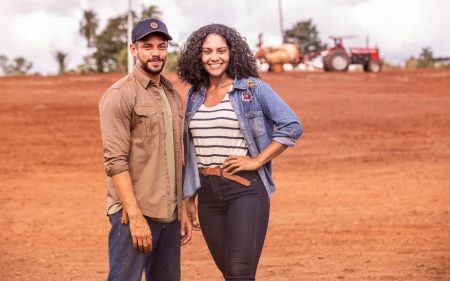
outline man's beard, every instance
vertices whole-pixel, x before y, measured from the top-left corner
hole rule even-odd
[[[165,65],[165,60],[158,58],[151,59],[149,60],[145,63],[138,58],[140,64],[143,70],[149,74],[153,76],[159,75],[162,71]],[[152,69],[148,67],[147,63],[152,62],[154,61],[161,61],[162,63],[159,69]]]

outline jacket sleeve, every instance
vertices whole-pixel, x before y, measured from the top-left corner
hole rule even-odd
[[[187,115],[185,115],[184,124],[184,163],[185,165],[183,171],[183,199],[188,198],[194,196],[197,192],[200,187],[200,181],[195,153],[195,149],[190,138],[188,127],[189,126],[188,121]],[[198,98],[198,93],[194,93],[192,86],[188,92],[186,102],[186,114],[188,114],[191,110],[193,102]]]
[[[100,123],[103,146],[105,173],[110,177],[122,172],[129,170],[129,164],[128,160],[131,143],[131,132],[130,134],[132,109],[127,103],[122,93],[117,89],[110,89],[104,94],[99,103]]]
[[[264,114],[274,125],[274,131],[272,135],[272,140],[287,146],[293,146],[303,133],[303,128],[296,115],[293,111],[269,85],[261,81],[258,82],[256,89],[256,95]]]

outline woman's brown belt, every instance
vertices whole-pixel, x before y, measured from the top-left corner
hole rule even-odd
[[[205,168],[200,168],[199,170],[202,175],[207,176],[219,176],[231,180],[247,187],[250,186],[250,181],[240,176],[232,174],[228,172],[224,171],[220,168],[214,168],[209,167]]]

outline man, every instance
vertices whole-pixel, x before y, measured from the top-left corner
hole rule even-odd
[[[109,261],[110,269],[108,280],[127,281],[141,280],[142,273],[145,269],[146,280],[169,281],[180,280],[180,239],[183,246],[191,239],[192,229],[181,190],[182,174],[182,104],[180,96],[169,81],[160,74],[163,69],[166,60],[168,41],[172,39],[165,24],[159,20],[149,18],[138,22],[132,31],[132,43],[130,49],[136,61],[133,72],[118,81],[105,92],[99,103],[100,121],[103,144],[105,170],[108,177],[107,213],[111,222],[111,228],[109,236]]]

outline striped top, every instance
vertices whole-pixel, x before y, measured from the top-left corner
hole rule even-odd
[[[226,157],[233,155],[243,156],[247,155],[248,148],[242,133],[239,128],[237,117],[230,102],[228,93],[221,102],[215,106],[211,107],[207,107],[203,104],[194,115],[189,125],[189,129],[192,136],[195,149],[198,167],[216,167],[222,165]]]

